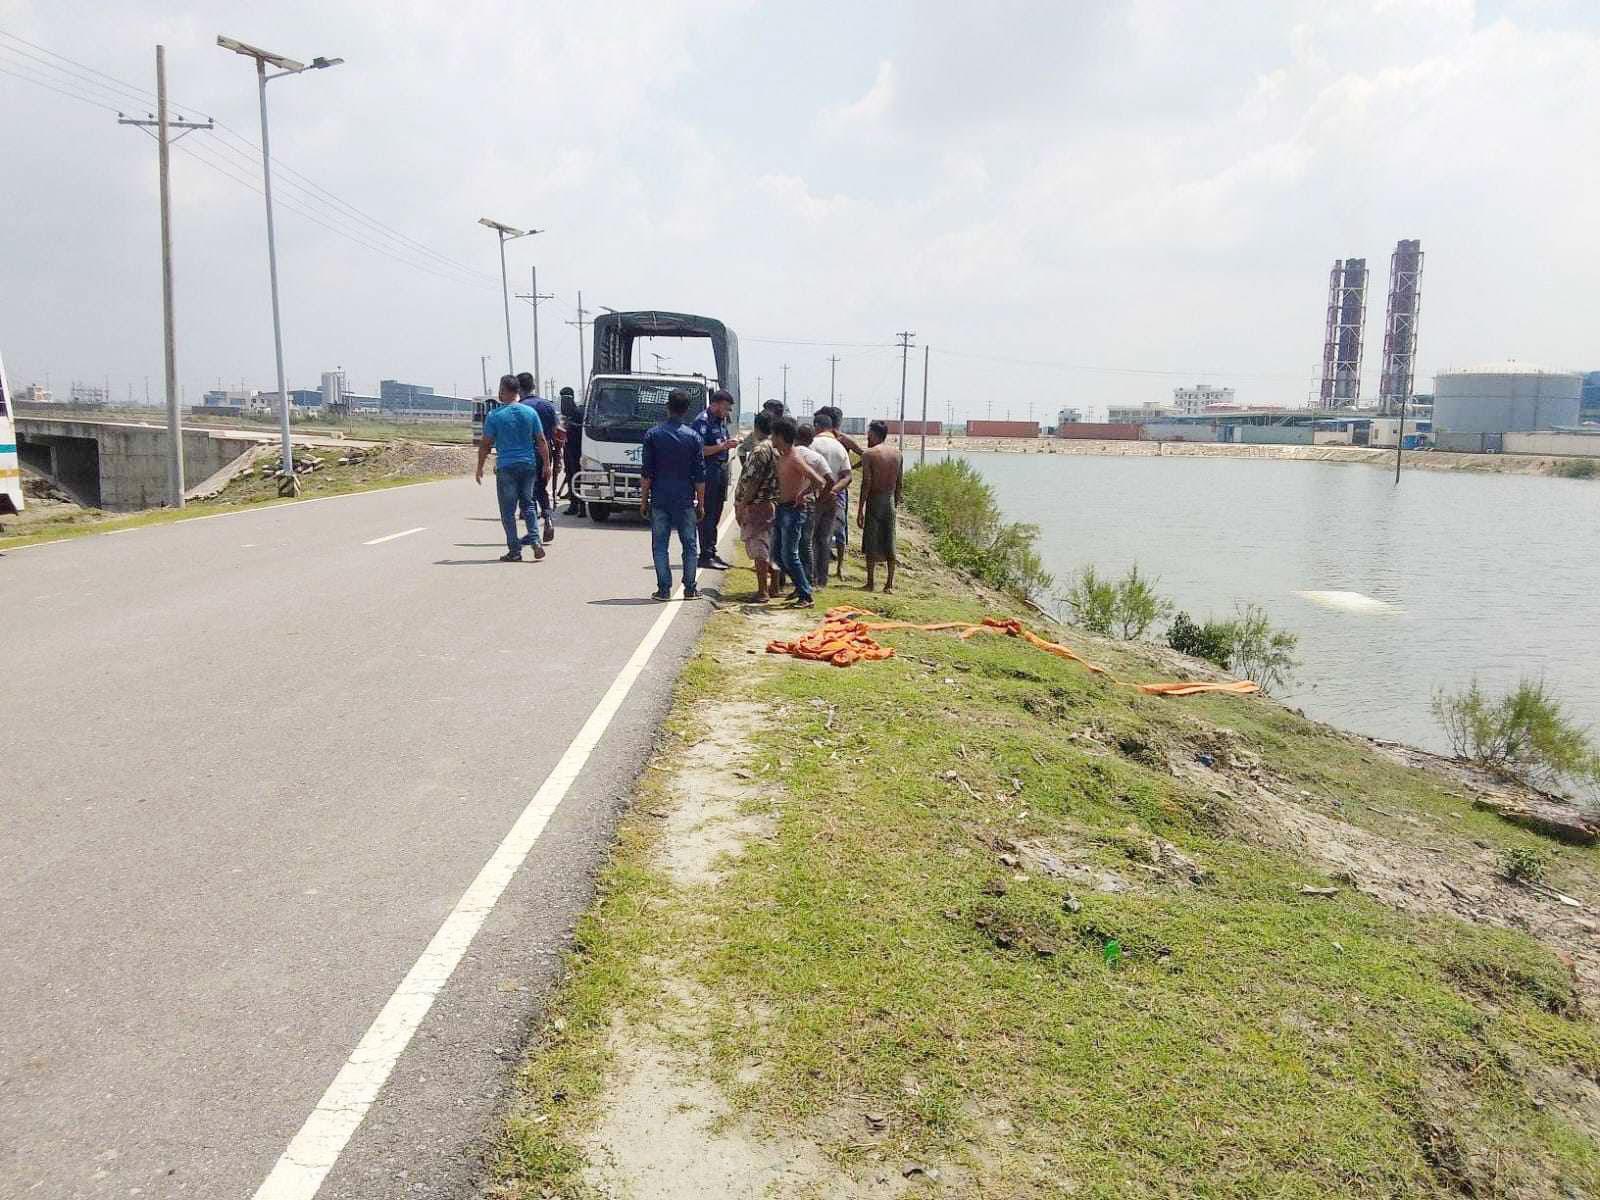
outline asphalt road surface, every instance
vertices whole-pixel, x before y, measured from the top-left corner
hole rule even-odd
[[[404,1008],[414,965],[471,903],[469,890],[537,796],[562,796],[552,769],[582,766],[487,914],[465,914],[471,941],[316,1193],[320,1197],[471,1196],[481,1177],[480,1158],[530,1024],[559,967],[559,954],[704,614],[705,602],[656,605],[643,525],[564,520],[544,563],[505,564],[492,486],[463,480],[341,497],[40,546],[0,555],[0,1196],[252,1198],[321,1101],[350,1058],[392,1000]],[[290,1171],[285,1197],[313,1191]],[[603,729],[586,761],[574,743]]]

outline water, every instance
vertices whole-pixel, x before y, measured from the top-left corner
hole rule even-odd
[[[975,453],[964,455],[990,482],[1007,517],[1040,525],[1040,550],[1060,589],[1083,563],[1119,575],[1134,562],[1193,618],[1233,616],[1237,603],[1260,603],[1276,624],[1298,633],[1301,668],[1278,696],[1313,716],[1348,729],[1446,750],[1428,707],[1435,689],[1461,687],[1474,676],[1496,690],[1540,674],[1574,717],[1600,731],[1600,553],[1600,485],[1592,481],[1412,470],[1396,489],[1392,473],[1366,465],[1194,457],[1136,458]]]

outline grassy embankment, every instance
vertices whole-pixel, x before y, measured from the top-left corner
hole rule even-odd
[[[302,491],[297,498],[279,497],[276,481],[261,473],[247,473],[236,478],[214,499],[189,502],[182,510],[156,509],[132,513],[115,513],[60,504],[35,504],[18,517],[6,517],[0,531],[0,551],[48,541],[111,532],[308,499],[386,488],[452,477],[470,469],[470,453],[465,450],[433,450],[413,443],[393,442],[365,452],[362,461],[339,466],[340,450],[329,447],[297,447],[297,460],[312,457],[324,460],[324,468],[299,476]],[[264,447],[257,455],[258,464],[276,465],[278,448]]]
[[[727,1139],[780,1142],[790,1161],[769,1195],[892,1195],[901,1187],[983,1197],[1575,1196],[1600,1194],[1600,1041],[1568,963],[1526,934],[1441,914],[1452,898],[1422,878],[1364,889],[1365,863],[1332,873],[1316,841],[1409,851],[1493,910],[1495,853],[1538,840],[1472,807],[1455,780],[1392,763],[1364,744],[1258,697],[1149,698],[1008,638],[885,633],[898,658],[845,670],[751,653],[784,618],[734,607],[715,613],[679,685],[676,705],[525,1068],[499,1156],[497,1196],[596,1196],[597,1166],[668,1153],[670,1107],[629,1151],[614,1129],[620,1082],[649,1043],[724,1098],[728,1108],[672,1170],[687,1177],[730,1154]],[[681,879],[676,770],[697,743],[747,718],[756,729],[719,769],[744,773],[738,819],[757,829],[712,875]],[[860,567],[821,598],[916,621],[977,618],[1007,604],[933,562],[920,536],[892,602],[859,591]],[[1600,894],[1595,849],[1552,848],[1551,883],[1591,904]],[[1173,678],[1172,661],[1075,635],[1069,639],[1126,679]],[[802,1171],[798,1143],[814,1146],[832,1176]],[[1309,845],[1286,835],[1301,814],[1315,833]],[[637,1196],[690,1194],[653,1187],[636,1171]],[[733,571],[728,594],[753,587],[749,572]]]

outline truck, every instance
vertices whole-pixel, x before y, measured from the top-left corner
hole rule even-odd
[[[0,358],[0,515],[20,513],[25,508],[14,418],[14,406],[4,368],[3,358]]]
[[[640,498],[642,442],[647,431],[665,419],[667,399],[674,389],[690,394],[689,420],[706,407],[711,390],[720,387],[734,396],[733,424],[737,427],[740,399],[737,335],[721,321],[699,315],[653,311],[603,313],[593,321],[593,365],[580,408],[575,402],[562,413],[565,420],[582,423],[582,454],[572,486],[594,522],[605,522],[615,511],[638,508]],[[706,338],[711,342],[717,376],[634,371],[635,341],[647,337]]]

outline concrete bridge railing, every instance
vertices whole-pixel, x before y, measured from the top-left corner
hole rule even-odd
[[[163,426],[19,415],[15,420],[19,458],[25,467],[49,479],[80,504],[110,511],[131,511],[162,506],[166,501],[166,430]],[[186,481],[204,481],[236,460],[242,454],[270,441],[270,437],[190,428],[183,431]]]

